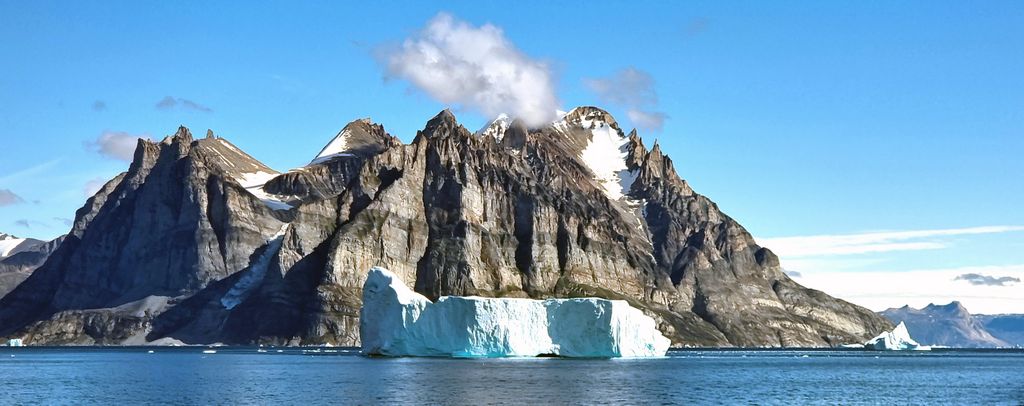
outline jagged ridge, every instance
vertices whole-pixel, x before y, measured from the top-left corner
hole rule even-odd
[[[348,124],[310,165],[279,175],[250,157],[217,138],[193,141],[186,128],[159,144],[141,142],[130,170],[109,183],[80,210],[70,237],[28,281],[0,301],[0,332],[22,334],[37,342],[110,342],[113,337],[174,338],[188,342],[357,344],[361,284],[372,265],[390,268],[418,292],[432,298],[444,295],[518,296],[535,298],[593,296],[626,300],[659,320],[659,328],[678,345],[817,346],[860,341],[892,327],[886,320],[865,309],[800,286],[784,275],[772,251],[756,245],[748,232],[706,198],[692,191],[657,145],[648,150],[634,130],[625,135],[610,114],[598,108],[582,106],[545,128],[529,129],[515,119],[501,130],[471,134],[447,110],[432,118],[407,146],[367,119]],[[167,305],[127,316],[115,308],[154,296],[171,297]],[[82,322],[81,308],[104,314],[88,319],[128,327],[99,329]],[[272,173],[262,184],[244,184],[253,172]],[[221,299],[228,293],[245,299],[227,308]]]

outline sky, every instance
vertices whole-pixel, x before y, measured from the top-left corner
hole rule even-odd
[[[437,111],[450,107],[466,127],[475,130],[501,111],[538,123],[578,105],[599,105],[612,113],[624,128],[636,127],[648,146],[656,139],[694,189],[710,198],[782,258],[782,265],[797,281],[873,309],[961,300],[974,313],[1024,312],[1024,76],[1024,3],[1015,1],[965,2],[806,2],[648,2],[637,6],[617,1],[555,4],[548,2],[384,2],[358,5],[336,2],[0,2],[0,231],[26,237],[50,239],[66,232],[77,208],[104,182],[127,168],[137,137],[161,138],[185,124],[198,136],[211,129],[278,171],[304,165],[349,121],[368,116],[407,143]]]

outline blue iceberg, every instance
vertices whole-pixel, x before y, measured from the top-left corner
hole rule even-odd
[[[643,357],[664,356],[671,342],[657,330],[655,321],[624,301],[592,298],[536,300],[535,299],[442,296],[436,303],[408,288],[399,277],[386,269],[376,267],[370,270],[363,288],[363,306],[360,313],[360,334],[363,355],[400,356],[482,357],[532,357],[546,355],[566,357]]]

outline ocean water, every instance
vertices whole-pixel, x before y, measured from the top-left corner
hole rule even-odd
[[[269,349],[264,353],[254,348],[219,348],[217,354],[202,354],[203,348],[142,348],[0,348],[0,404],[454,404],[475,405],[502,404],[644,404],[1024,404],[1024,351],[943,351],[899,353],[806,350],[724,351],[693,350],[675,351],[660,359],[492,359],[364,358],[353,349]]]

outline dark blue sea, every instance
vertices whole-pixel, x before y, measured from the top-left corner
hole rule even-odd
[[[218,348],[216,354],[203,354],[203,347],[168,348],[0,348],[0,404],[427,404],[476,405],[499,404],[645,404],[1024,404],[1024,352],[939,350],[930,352],[886,353],[859,351],[786,350],[743,351],[737,350],[678,350],[661,359],[490,359],[364,358],[351,348],[297,349]]]

